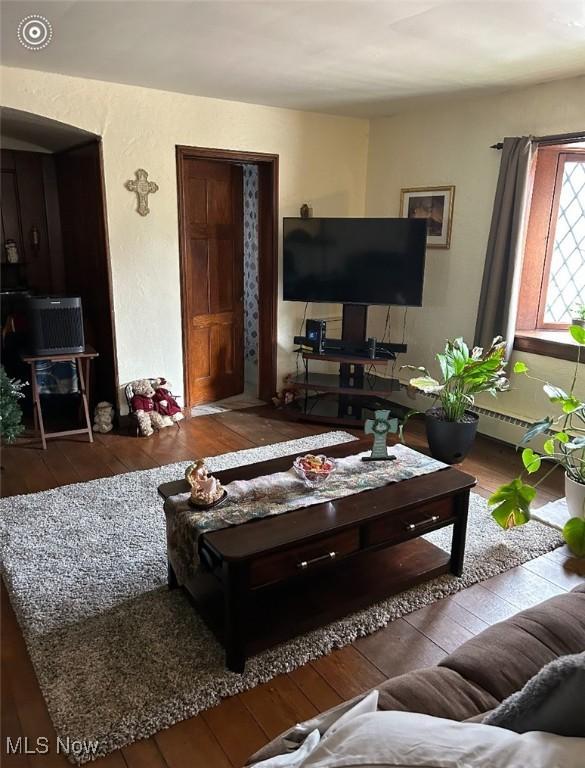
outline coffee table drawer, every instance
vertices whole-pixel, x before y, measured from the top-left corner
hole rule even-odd
[[[364,535],[365,547],[392,541],[400,542],[412,537],[417,536],[441,524],[451,520],[455,520],[454,502],[452,497],[429,503],[373,521],[366,526]]]
[[[359,550],[359,530],[355,528],[337,534],[279,551],[273,554],[262,556],[252,562],[250,566],[250,586],[255,587],[286,579],[305,571],[309,571],[335,561],[340,557]]]

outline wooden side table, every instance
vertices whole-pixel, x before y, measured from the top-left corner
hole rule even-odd
[[[46,440],[50,438],[80,434],[87,434],[89,442],[93,442],[93,434],[88,404],[89,394],[90,366],[92,360],[100,355],[88,344],[82,352],[51,355],[32,355],[22,354],[21,359],[31,367],[31,381],[33,400],[34,426],[40,435],[43,449],[47,449]],[[79,388],[85,421],[85,425],[83,428],[53,432],[45,432],[40,395],[37,378],[36,367],[36,362],[66,362],[68,361],[74,362],[77,370]],[[85,375],[83,370],[85,361]]]

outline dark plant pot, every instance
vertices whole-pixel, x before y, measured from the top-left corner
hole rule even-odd
[[[442,411],[430,410],[425,413],[425,419],[427,438],[431,453],[434,458],[449,464],[458,464],[465,458],[474,441],[478,424],[478,415],[469,411],[464,412],[469,421],[461,422],[452,422],[442,419]]]
[[[572,318],[571,324],[579,326],[585,328],[585,319],[577,318]]]

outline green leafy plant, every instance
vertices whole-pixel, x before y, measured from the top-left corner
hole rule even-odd
[[[22,390],[26,384],[18,380],[8,377],[3,366],[0,366],[0,440],[4,443],[12,443],[24,428],[22,424],[22,412],[18,400],[24,397]]]
[[[550,472],[533,485],[524,480],[539,471],[544,460],[554,463],[552,470],[558,465],[562,466],[568,477],[577,483],[585,485],[585,403],[575,395],[581,350],[585,345],[585,328],[573,324],[568,330],[579,346],[576,366],[569,392],[540,379],[530,376],[528,366],[521,360],[514,365],[514,373],[526,376],[543,384],[543,390],[548,399],[559,411],[556,417],[547,416],[533,423],[526,431],[520,442],[522,462],[525,471],[510,483],[501,486],[489,499],[493,517],[500,526],[507,529],[526,523],[530,518],[530,505],[536,496],[538,485],[545,480]],[[569,520],[563,530],[563,535],[570,549],[578,556],[585,556],[585,519],[576,517]],[[540,455],[526,445],[539,436],[548,436],[543,445],[544,453]]]
[[[585,303],[577,303],[574,307],[572,311],[573,317],[582,321],[585,321]]]
[[[585,557],[585,521],[583,518],[573,517],[566,522],[562,530],[563,537],[569,548],[577,557]]]
[[[432,377],[425,367],[401,366],[424,374],[410,379],[410,385],[423,393],[436,395],[439,399],[445,421],[458,422],[464,420],[465,409],[473,405],[475,396],[486,391],[494,396],[499,392],[509,389],[509,382],[505,375],[506,362],[505,358],[506,342],[500,337],[496,337],[486,352],[480,347],[475,347],[470,351],[462,337],[447,341],[444,352],[436,355],[442,374],[442,382]]]

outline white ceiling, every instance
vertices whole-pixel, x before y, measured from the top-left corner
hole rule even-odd
[[[7,0],[2,2],[1,61],[8,65],[239,101],[356,115],[391,114],[414,102],[449,94],[471,93],[487,89],[502,89],[585,73],[585,0],[352,0],[340,3],[323,0],[212,0],[197,2],[72,0],[68,2]],[[26,50],[17,40],[17,22],[29,13],[42,13],[53,26],[53,41],[41,51]]]

